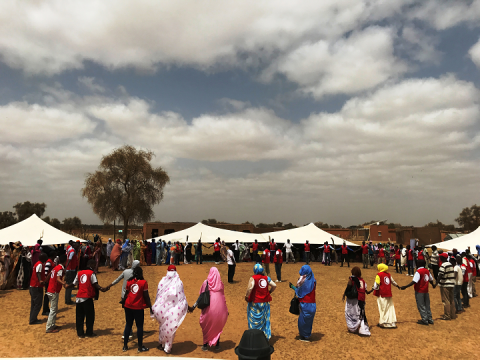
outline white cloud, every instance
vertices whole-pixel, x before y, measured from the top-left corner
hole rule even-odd
[[[475,45],[470,48],[469,53],[470,56],[472,60],[476,65],[476,66],[480,68],[480,39]]]
[[[84,76],[78,78],[78,82],[87,89],[91,92],[96,93],[103,93],[105,92],[105,88],[97,83],[95,77],[90,77]]]
[[[402,39],[405,40],[402,45],[408,53],[412,59],[424,63],[430,63],[439,64],[443,54],[436,49],[439,39],[428,35],[423,31],[412,26],[407,26],[402,29]]]
[[[371,27],[359,32],[353,33],[347,38],[343,38],[332,44],[327,41],[321,41],[311,44],[304,44],[270,66],[264,74],[264,79],[269,80],[276,73],[284,74],[290,80],[299,84],[302,92],[310,94],[316,98],[320,98],[325,95],[338,93],[351,94],[374,87],[406,71],[406,66],[400,60],[396,59],[393,53],[393,31],[387,28]]]

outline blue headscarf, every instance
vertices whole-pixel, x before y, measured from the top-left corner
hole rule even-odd
[[[309,265],[303,265],[299,272],[300,276],[306,276],[306,277],[302,285],[295,290],[296,294],[298,298],[302,298],[312,292],[316,284],[316,281],[314,276],[312,270]]]
[[[478,255],[480,255],[480,245],[476,245],[476,247]]]
[[[126,249],[129,245],[130,240],[128,239],[127,238],[124,244],[123,243],[122,249]]]
[[[255,264],[254,267],[254,274],[256,275],[263,274],[264,270],[262,266],[263,265],[257,264]]]

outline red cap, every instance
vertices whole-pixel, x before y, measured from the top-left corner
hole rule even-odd
[[[169,266],[167,270],[168,271],[176,271],[176,269],[175,265],[169,265]]]

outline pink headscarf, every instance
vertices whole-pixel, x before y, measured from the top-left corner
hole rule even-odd
[[[217,268],[215,267],[211,267],[207,279],[209,287],[209,290],[214,292],[223,291],[224,289],[224,285],[222,281],[221,280],[220,274]]]

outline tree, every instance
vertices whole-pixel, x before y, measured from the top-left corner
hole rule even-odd
[[[82,225],[82,223],[81,219],[76,216],[72,218],[65,218],[63,221],[63,225],[62,227],[64,231],[70,232],[75,229],[81,229]]]
[[[329,227],[328,223],[324,223],[320,221],[316,222],[313,224],[315,225],[319,228],[329,228]]]
[[[112,222],[117,219],[123,221],[123,237],[126,238],[130,222],[139,223],[151,220],[154,216],[152,207],[163,199],[163,189],[170,180],[168,175],[161,167],[153,168],[150,162],[154,156],[154,152],[138,150],[129,145],[125,145],[102,158],[98,170],[94,173],[87,174],[85,181],[85,187],[81,190],[83,195],[91,205],[95,214],[104,222]]]
[[[444,224],[437,219],[437,222],[430,222],[424,226],[427,227],[437,227],[440,229],[438,230],[454,231],[455,229],[454,225],[448,225]]]
[[[47,215],[46,217],[42,219],[44,221],[50,225],[58,229],[60,229],[61,225],[61,222],[56,218],[50,219],[49,215],[48,217]]]
[[[218,223],[216,219],[208,219],[206,220],[202,220],[202,223],[206,225],[212,224],[213,225],[217,224]]]
[[[477,229],[480,225],[480,207],[475,204],[469,208],[467,207],[463,209],[459,215],[460,216],[454,220],[465,230],[473,231]]]
[[[2,229],[12,225],[16,223],[17,221],[14,213],[9,211],[4,211],[6,212],[0,212],[0,229]]]
[[[18,203],[12,207],[16,210],[16,213],[18,222],[22,221],[26,219],[34,214],[41,218],[43,215],[47,206],[46,205],[45,203],[31,203],[27,201],[23,203]]]

